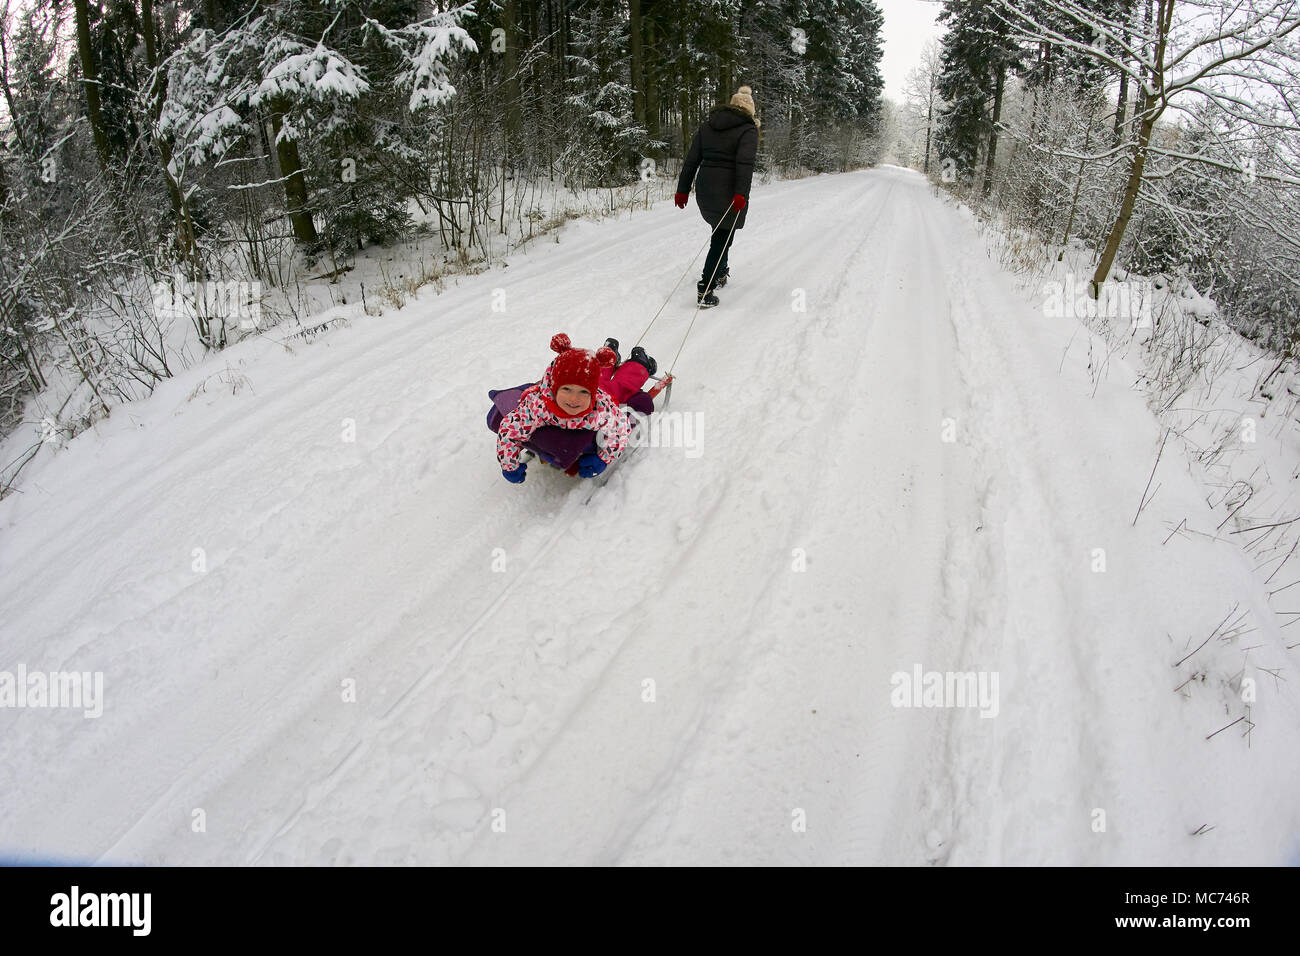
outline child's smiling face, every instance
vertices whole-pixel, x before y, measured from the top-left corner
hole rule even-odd
[[[557,404],[568,414],[575,415],[586,411],[591,405],[591,394],[589,390],[576,385],[566,385],[559,388],[556,393]]]

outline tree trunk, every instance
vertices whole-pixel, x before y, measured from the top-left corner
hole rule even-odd
[[[1108,277],[1132,214],[1140,189],[1153,126],[1163,110],[1164,80],[1163,60],[1168,36],[1172,26],[1172,14],[1175,0],[1156,0],[1157,7],[1155,23],[1157,30],[1151,77],[1148,84],[1154,95],[1150,96],[1143,90],[1139,99],[1141,116],[1131,169],[1117,218],[1110,231],[1093,277],[1090,290],[1094,298]]]
[[[1147,110],[1140,123],[1133,161],[1118,215],[1107,238],[1105,246],[1092,280],[1091,291],[1094,297],[1098,294],[1100,287],[1107,279],[1133,211],[1140,188],[1151,134],[1155,119],[1155,113]]]
[[[0,84],[8,110],[10,125],[23,152],[30,157],[35,158],[34,144],[29,143],[24,134],[23,128],[15,120],[17,113],[7,71],[10,58],[9,53],[5,45],[5,37],[0,33],[0,53],[3,57],[6,69],[0,72]]]
[[[1057,262],[1063,259],[1071,233],[1076,214],[1086,160],[1080,159],[1068,217],[1061,243],[1062,248],[1057,258]],[[1093,124],[1093,112],[1090,107],[1083,151],[1085,155],[1090,147]]]
[[[630,59],[631,81],[633,89],[633,110],[636,123],[643,128],[647,128],[646,105],[646,88],[642,39],[642,21],[640,0],[629,0],[630,34]]]
[[[506,0],[503,6],[503,24],[505,39],[502,64],[504,76],[504,84],[507,139],[511,145],[518,142],[522,124],[521,107],[521,85],[518,73],[518,44],[519,40],[518,19],[518,0]]]
[[[1121,70],[1119,78],[1113,146],[1117,146],[1123,141],[1123,129],[1126,119],[1129,77],[1127,71]],[[1123,24],[1122,31],[1122,37],[1126,46],[1129,41],[1128,21],[1132,0],[1123,0],[1121,15]],[[1118,55],[1123,59],[1123,52]]]
[[[687,33],[686,26],[688,3],[682,2],[679,23],[679,99],[682,148],[681,155],[685,157],[690,145],[692,134],[689,113],[689,78],[687,72]]]
[[[315,243],[318,239],[308,207],[307,191],[300,158],[295,141],[280,138],[282,110],[273,107],[271,111],[272,128],[275,135],[276,153],[284,186],[288,213],[296,240],[303,243]]]
[[[183,257],[190,258],[195,254],[196,240],[192,219],[180,188],[172,173],[173,153],[169,139],[156,135],[155,129],[151,127],[150,138],[158,150],[164,180],[177,225],[176,248]],[[157,54],[153,15],[153,0],[141,0],[141,16],[145,50],[146,67],[154,74],[154,87],[150,91],[150,114],[153,125],[158,122],[166,93],[166,74],[157,70]]]
[[[1028,140],[1030,144],[1036,143],[1038,132],[1046,123],[1046,119],[1040,119],[1041,114],[1049,114],[1047,93],[1051,88],[1053,64],[1051,58],[1051,45],[1045,43],[1040,45],[1039,56],[1039,81],[1034,84],[1033,100],[1030,114],[1031,120]]]
[[[934,60],[927,59],[925,65],[928,76],[927,98],[926,96],[927,110],[926,141],[923,172],[929,175],[934,109],[938,94],[937,90],[938,78]]]
[[[90,34],[88,11],[88,0],[74,0],[78,52],[82,70],[88,118],[91,125],[93,140],[102,168],[107,171],[111,162],[111,151],[105,128],[100,102],[99,76]]]
[[[647,129],[652,140],[659,140],[661,135],[658,73],[654,65],[657,54],[655,23],[653,19],[645,18],[646,39],[645,50],[647,54],[643,68],[645,75],[646,90],[645,105]]]
[[[560,37],[560,55],[556,58],[560,73],[560,90],[564,90],[564,83],[569,76],[567,56],[570,50],[572,34],[571,13],[567,0],[561,0],[561,21],[562,25]]]
[[[925,149],[923,172],[928,175],[930,164],[931,142],[931,136],[933,117],[933,83],[932,81],[931,94],[928,101]]]
[[[1117,102],[1113,145],[1118,146],[1123,140],[1123,130],[1126,120],[1126,111],[1128,92],[1128,84],[1129,78],[1127,72],[1121,72]]]
[[[992,188],[994,177],[994,167],[998,142],[998,127],[1002,105],[1006,73],[1006,64],[1001,64],[998,69],[995,90],[995,97],[986,158],[982,190],[983,195],[987,196]]]

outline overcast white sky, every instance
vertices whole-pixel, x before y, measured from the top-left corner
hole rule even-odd
[[[902,102],[901,90],[908,72],[918,65],[922,48],[927,38],[939,36],[943,28],[934,21],[941,8],[939,0],[876,0],[885,17],[882,69],[885,82],[884,96],[896,102]]]

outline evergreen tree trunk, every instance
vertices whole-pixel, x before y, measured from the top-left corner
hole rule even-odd
[[[105,128],[101,107],[98,71],[89,29],[88,0],[74,0],[78,52],[82,71],[88,117],[97,154],[102,168],[107,171],[111,162],[111,151]]]
[[[315,243],[318,238],[309,209],[306,185],[296,141],[280,138],[282,110],[272,107],[271,118],[281,176],[283,180],[288,213],[296,240],[303,243]]]
[[[646,88],[645,108],[647,127],[650,139],[659,140],[661,136],[659,86],[659,71],[655,65],[657,52],[655,21],[647,17],[645,21],[646,39],[645,50],[648,55],[644,58],[645,64],[644,68]]]
[[[172,174],[173,153],[170,141],[151,132],[151,139],[158,150],[164,180],[177,225],[176,248],[182,256],[188,258],[195,254],[196,239],[192,220],[180,189]],[[154,82],[158,88],[151,90],[150,113],[154,125],[158,121],[166,94],[166,75],[157,69],[158,65],[153,15],[153,0],[141,0],[142,31],[144,39],[146,65],[154,76]]]
[[[560,55],[557,59],[557,64],[559,68],[561,85],[559,89],[564,89],[563,85],[569,76],[566,57],[570,49],[572,38],[571,13],[567,0],[561,0],[561,14],[562,28],[560,36]]]
[[[633,89],[633,110],[636,123],[643,128],[647,128],[646,103],[646,88],[642,39],[643,28],[640,4],[640,0],[629,0],[630,34],[630,61],[631,81]]]
[[[1034,85],[1033,99],[1030,116],[1030,128],[1028,140],[1032,144],[1037,142],[1037,132],[1046,122],[1046,118],[1039,119],[1042,114],[1050,115],[1049,100],[1049,93],[1051,89],[1053,64],[1051,57],[1051,45],[1044,43],[1039,45],[1038,58],[1038,80]]]
[[[518,71],[518,56],[517,51],[519,39],[517,0],[506,0],[503,7],[503,26],[505,34],[505,47],[502,61],[504,76],[507,139],[510,146],[517,144],[522,124],[521,111],[521,87]],[[514,152],[508,147],[507,152]]]
[[[687,39],[686,24],[689,4],[683,0],[679,17],[679,100],[682,150],[680,154],[684,157],[689,149],[692,136],[689,112],[690,95],[689,90]]]
[[[992,188],[994,177],[994,167],[998,142],[998,126],[1000,119],[1006,75],[1006,64],[999,64],[995,88],[995,96],[989,136],[983,183],[983,195],[987,196]]]

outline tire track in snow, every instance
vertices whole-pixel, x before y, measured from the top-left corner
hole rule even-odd
[[[996,439],[983,428],[987,412],[989,382],[972,374],[970,365],[987,357],[981,351],[970,357],[971,318],[952,275],[961,268],[960,258],[940,239],[935,220],[938,204],[919,206],[916,228],[924,240],[925,260],[946,265],[932,274],[935,296],[942,299],[942,322],[960,386],[961,402],[949,409],[959,448],[968,456],[969,484],[975,492],[949,523],[940,560],[942,604],[947,625],[929,650],[931,658],[921,662],[927,671],[989,672],[989,648],[999,646],[1002,627],[1000,597],[1005,587],[1005,557],[997,545],[1004,516],[995,448]],[[962,763],[966,741],[994,734],[998,727],[966,709],[937,710],[925,747],[927,768],[914,802],[923,814],[907,821],[910,845],[931,865],[950,863],[963,820],[972,803],[971,791],[990,779]]]
[[[846,289],[849,310],[866,300],[870,319],[860,352],[850,349],[808,361],[824,373],[842,367],[847,371],[835,381],[843,412],[828,429],[827,447],[844,447],[856,435],[881,453],[861,477],[871,499],[859,493],[855,478],[830,469],[825,480],[814,483],[807,497],[822,503],[811,526],[801,519],[810,559],[821,562],[804,576],[786,575],[785,594],[771,593],[769,626],[781,634],[732,689],[723,734],[704,742],[692,766],[681,769],[689,799],[669,804],[638,837],[630,862],[915,862],[922,848],[919,836],[909,842],[893,836],[914,814],[903,801],[909,752],[908,741],[925,732],[924,715],[888,707],[888,674],[905,661],[929,659],[933,628],[926,594],[938,589],[937,556],[944,552],[943,510],[961,510],[961,474],[942,464],[948,454],[939,441],[940,418],[955,403],[940,364],[951,354],[951,344],[937,345],[945,313],[926,306],[936,287],[929,269],[944,260],[917,252],[913,234],[920,231],[915,210],[908,223],[891,222],[892,243],[882,261],[852,272],[860,278]],[[930,201],[919,185],[901,183],[895,207]],[[797,837],[790,832],[790,812],[797,806],[808,812],[808,832]],[[746,742],[789,739],[785,750],[759,752]],[[820,601],[827,606],[821,617],[804,618]],[[839,767],[832,779],[820,780],[819,770]],[[902,555],[892,552],[899,538],[906,541]]]
[[[337,787],[337,781],[365,754],[374,747],[380,735],[402,711],[419,702],[420,693],[429,691],[433,685],[463,653],[472,637],[501,610],[512,593],[521,587],[529,572],[537,568],[567,531],[562,525],[549,535],[527,560],[522,571],[503,585],[496,595],[461,633],[435,664],[428,667],[396,697],[394,701],[376,717],[369,718],[366,727],[357,731],[358,739],[346,756],[325,775],[308,786],[304,797],[274,830],[270,838],[261,842],[245,859],[246,864],[257,864],[271,845],[290,831],[305,814],[310,812],[333,794]],[[569,516],[582,507],[577,488],[569,493],[563,512]]]
[[[727,622],[726,633],[734,649],[714,653],[716,661],[709,666],[708,684],[690,697],[698,703],[673,721],[678,730],[650,757],[643,753],[639,762],[650,764],[641,774],[653,773],[653,780],[639,782],[637,788],[651,804],[664,798],[664,790],[672,787],[707,733],[714,732],[737,672],[749,668],[741,664],[762,654],[771,639],[765,635],[763,618],[770,613],[769,581],[786,573],[784,561],[764,571],[736,575],[746,583],[746,591],[728,597],[747,608],[741,617]],[[773,330],[758,326],[752,327],[752,346],[765,358],[764,381],[785,381],[787,368],[791,382],[805,382],[808,367],[816,364],[815,353],[807,344],[826,330],[827,320],[813,321],[810,317],[792,343],[775,348],[774,343],[792,337],[786,321],[779,317]],[[857,271],[863,247],[879,238],[875,226],[888,204],[888,190],[868,179],[869,192],[874,194],[862,220],[868,227],[866,234],[856,245],[841,249],[842,262],[826,264],[823,253],[803,247],[781,270],[792,277],[805,269],[804,258],[816,260],[821,269],[838,277],[825,288],[832,293],[819,300],[819,315],[836,316],[841,312],[838,299],[846,277]],[[610,754],[565,757],[557,751],[573,751],[574,741],[558,733],[551,737],[555,756],[550,765],[537,761],[519,780],[511,799],[542,799],[544,794],[555,792],[555,785],[545,782],[567,764],[576,761],[586,765],[599,765],[614,757]],[[590,860],[606,863],[623,860],[623,849],[653,806],[644,804],[623,810],[608,823],[594,831],[589,820],[579,840],[583,844],[599,841],[600,850]],[[762,434],[746,434],[746,442],[737,443],[733,452],[744,456],[748,442],[763,446],[789,443],[788,420],[773,413],[781,399],[769,397],[761,412],[748,415],[749,420],[772,422]],[[638,666],[636,659],[645,657],[647,637],[641,637],[636,644],[624,644],[601,677],[600,687],[613,686]],[[783,523],[784,532],[764,534],[764,538],[794,539],[789,529],[799,523],[801,515],[818,501],[816,494],[800,495]],[[482,862],[494,859],[492,837],[484,836],[475,844],[475,852],[459,859]],[[584,704],[584,721],[589,723],[604,706],[594,700]],[[818,444],[818,423],[799,421],[810,442]],[[853,354],[830,342],[820,350],[832,350],[842,362],[850,362]],[[728,498],[738,492],[745,501],[744,482],[729,478]],[[539,832],[551,833],[564,824],[548,818],[548,822],[534,825]],[[703,542],[714,519],[712,512],[691,543]],[[780,285],[778,274],[770,270],[766,277],[768,287]],[[602,745],[603,741],[589,739],[578,747]],[[752,602],[740,598],[742,593],[753,593],[757,599]],[[689,568],[689,554],[680,560],[679,565]],[[744,367],[744,359],[732,355],[731,360]],[[630,727],[627,739],[640,739]],[[651,631],[673,630],[660,624]],[[777,437],[768,443],[767,430]],[[719,323],[717,331],[726,332],[726,326]],[[564,727],[574,727],[572,716]],[[853,210],[840,203],[840,211]],[[545,854],[540,845],[533,850]],[[565,830],[566,837],[578,836]],[[740,300],[732,296],[727,303]]]
[[[797,343],[798,367],[789,371],[806,389],[814,386],[809,370],[817,367],[819,379],[837,379],[841,373],[835,367],[852,368],[859,351],[838,346],[839,328],[850,318],[845,314],[862,308],[856,299],[844,304],[844,289],[877,262],[866,254],[881,238],[877,226],[885,212],[896,211],[890,202],[896,183],[868,180],[868,186],[883,192],[875,207],[859,218],[850,206],[849,211],[864,223],[854,245],[832,271],[834,281],[815,292],[816,307],[801,323]],[[652,817],[666,813],[658,801],[664,789],[686,789],[691,781],[701,775],[704,751],[714,742],[706,734],[715,730],[742,693],[734,678],[751,671],[773,653],[779,637],[761,643],[753,642],[742,646],[715,692],[707,695],[707,710],[666,765],[665,772],[638,813],[639,819],[628,823],[603,862],[623,862],[630,848],[660,845],[663,834],[646,835]],[[843,418],[836,420],[836,407],[828,400],[829,394],[824,388],[819,395],[822,412],[800,409],[800,430],[780,444],[782,448],[805,445],[792,455],[810,456],[821,446],[835,447],[835,436],[851,430]],[[776,562],[754,591],[759,596],[741,630],[749,632],[770,630],[781,591],[778,584],[790,576],[789,566]],[[806,527],[809,515],[826,500],[826,476],[815,476],[786,523],[789,541],[804,539],[796,529]],[[781,271],[790,277],[813,275],[821,265],[822,251],[810,243],[800,245]],[[784,395],[778,389],[758,418],[770,420],[784,400]],[[841,203],[835,207],[842,215],[847,208]],[[875,309],[868,311],[872,322],[876,320]],[[680,801],[671,809],[680,810]]]
[[[970,864],[1077,864],[1085,860],[1060,853],[1072,828],[1085,833],[1088,821],[1088,768],[1106,765],[1093,735],[1080,723],[1090,701],[1104,698],[1080,652],[1085,611],[1066,582],[1083,577],[1089,547],[1069,525],[1060,525],[1061,501],[1053,501],[1057,472],[1072,454],[1049,439],[1044,427],[1059,430],[1063,418],[1048,424],[1046,410],[1060,407],[1052,395],[1064,386],[1050,379],[1029,395],[1024,384],[1039,358],[1024,347],[1010,322],[1027,307],[1007,308],[1007,295],[994,292],[982,258],[963,250],[943,278],[960,347],[957,352],[973,398],[969,422],[980,464],[984,516],[977,561],[992,572],[967,599],[961,656],[969,669],[995,670],[1000,676],[1001,711],[988,728],[974,727],[960,711],[949,714],[943,759],[932,768],[933,784],[942,795],[935,825],[960,852],[948,862]],[[1057,799],[1026,805],[1020,794],[1042,794],[1041,779],[1052,779]],[[1048,731],[1041,719],[1042,702],[1050,700],[1054,717]],[[939,231],[937,208],[927,218],[932,237]]]

